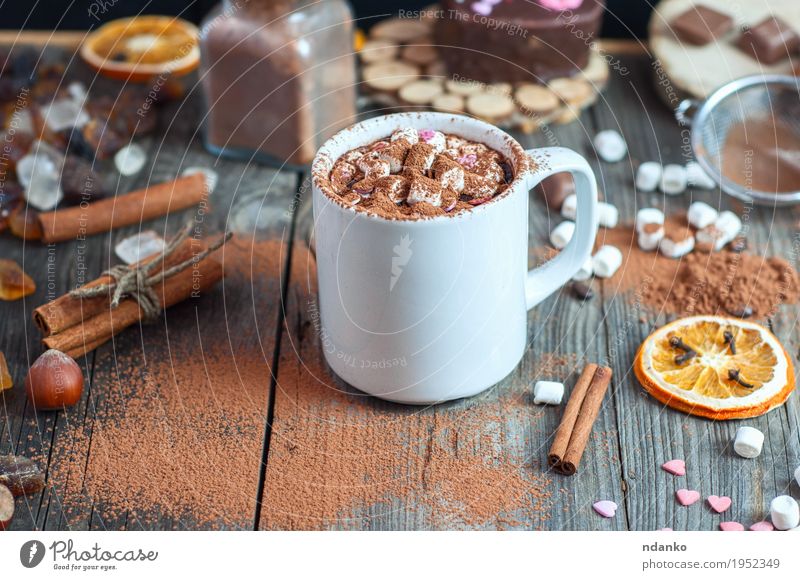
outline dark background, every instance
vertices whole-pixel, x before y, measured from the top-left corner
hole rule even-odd
[[[106,20],[143,13],[179,15],[188,20],[198,23],[217,2],[210,0],[0,0],[0,29],[15,29],[80,30],[96,27]],[[642,37],[646,35],[646,23],[655,0],[607,0],[608,10],[605,17],[602,35],[609,37]],[[433,0],[350,0],[358,17],[364,19],[359,26],[368,27],[368,23],[376,21],[378,16],[396,13],[399,8],[410,9],[421,8],[430,4]],[[94,3],[99,20],[89,15],[89,8]],[[591,3],[596,0],[584,0]]]

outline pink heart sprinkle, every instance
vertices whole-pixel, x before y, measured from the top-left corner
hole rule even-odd
[[[774,526],[770,522],[766,521],[762,521],[752,524],[749,528],[750,531],[774,531]]]
[[[738,522],[731,521],[727,522],[721,522],[719,525],[720,530],[725,531],[744,531],[744,526]]]
[[[699,492],[694,490],[681,489],[676,492],[676,496],[679,503],[684,506],[688,506],[693,504],[697,502],[701,497]]]
[[[593,504],[593,508],[597,513],[603,517],[607,518],[611,518],[615,516],[616,510],[619,508],[615,502],[608,500],[602,500]]]
[[[673,475],[678,476],[682,476],[686,474],[686,470],[685,461],[678,459],[674,459],[667,462],[662,465],[662,469]]]
[[[467,154],[458,158],[458,162],[463,166],[467,168],[472,168],[477,161],[477,154]]]
[[[540,4],[546,8],[553,10],[572,10],[578,8],[583,4],[583,0],[540,0]]]
[[[419,138],[426,142],[430,141],[435,135],[435,131],[431,129],[425,129],[418,131]]]
[[[712,495],[707,498],[708,503],[714,511],[718,513],[722,513],[729,509],[732,503],[731,498],[724,496],[720,496]]]
[[[477,2],[470,5],[473,11],[484,16],[490,15],[493,9],[492,5],[486,2]]]

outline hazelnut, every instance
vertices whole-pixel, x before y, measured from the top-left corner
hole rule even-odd
[[[9,489],[0,483],[0,531],[7,529],[13,519],[14,511],[14,497]]]
[[[57,350],[51,349],[41,355],[31,367],[25,381],[26,392],[36,410],[55,410],[74,405],[79,401],[82,393],[84,381],[81,369],[71,357]]]

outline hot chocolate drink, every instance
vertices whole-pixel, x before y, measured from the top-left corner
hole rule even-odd
[[[511,164],[502,154],[484,144],[430,129],[420,130],[404,128],[385,138],[350,151],[337,160],[322,185],[326,194],[341,204],[368,213],[390,219],[421,219],[442,215],[454,215],[491,201],[506,190],[514,175]]]

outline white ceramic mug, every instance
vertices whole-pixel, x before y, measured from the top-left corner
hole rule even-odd
[[[499,382],[517,366],[527,346],[527,311],[566,283],[590,256],[598,229],[596,177],[585,159],[571,150],[555,147],[525,151],[519,143],[497,127],[466,116],[427,112],[396,114],[370,119],[338,133],[322,146],[312,165],[315,237],[319,295],[319,331],[326,360],[335,373],[350,385],[377,397],[401,403],[425,404],[472,396]],[[508,189],[490,202],[458,214],[414,221],[385,219],[346,207],[322,192],[319,181],[342,154],[408,127],[437,130],[486,144],[506,156],[514,168],[514,178]],[[576,232],[569,244],[552,260],[534,270],[528,271],[528,217],[529,191],[549,175],[569,171],[575,179],[578,201]]]

